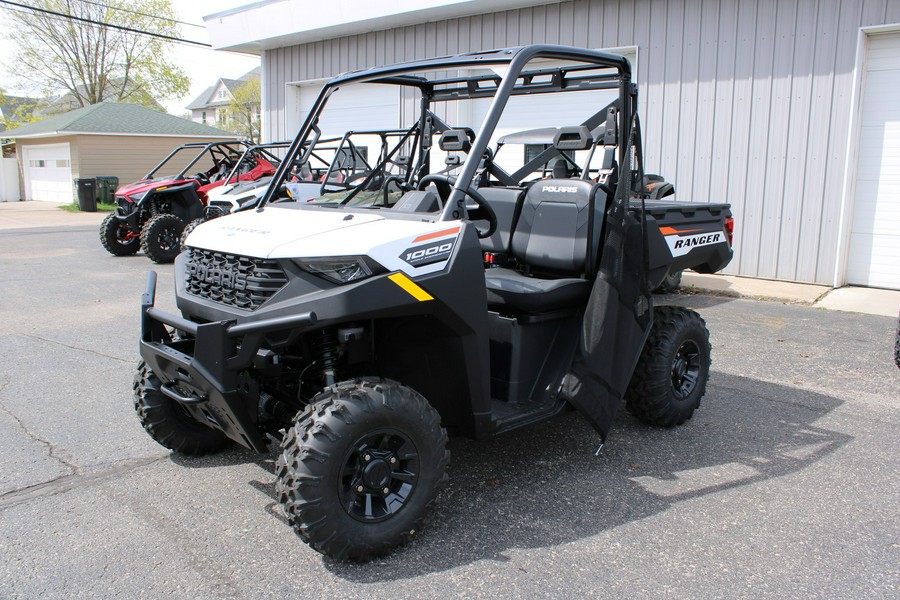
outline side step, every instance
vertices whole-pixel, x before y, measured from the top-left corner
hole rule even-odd
[[[544,402],[529,401],[519,402],[509,402],[493,399],[491,401],[491,418],[495,434],[501,434],[543,421],[571,409],[571,405],[561,397],[557,399]]]

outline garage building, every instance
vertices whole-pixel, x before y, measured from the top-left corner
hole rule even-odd
[[[24,199],[70,203],[74,196],[73,179],[115,175],[123,184],[141,179],[176,147],[185,143],[234,139],[235,134],[133,104],[119,103],[101,103],[51,117],[5,132],[3,136],[15,139],[20,172],[20,197]]]
[[[900,104],[900,3],[895,0],[587,0],[535,3],[524,0],[428,0],[382,3],[359,0],[335,0],[327,10],[311,10],[300,0],[257,2],[205,18],[215,48],[258,53],[262,56],[263,135],[268,140],[293,137],[321,81],[340,72],[415,59],[534,43],[556,43],[618,52],[632,59],[639,88],[648,169],[674,182],[680,202],[731,202],[736,218],[736,257],[726,272],[740,275],[838,286],[847,284],[900,289]],[[380,98],[360,98],[359,107],[372,111],[373,127],[381,126]]]

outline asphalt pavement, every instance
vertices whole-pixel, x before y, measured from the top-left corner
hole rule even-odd
[[[100,246],[96,222],[67,220],[0,227],[0,584],[4,598],[450,598],[723,598],[897,598],[900,581],[900,440],[900,370],[892,363],[896,317],[827,310],[787,301],[761,301],[698,293],[667,296],[659,301],[695,307],[707,321],[714,349],[711,381],[700,409],[687,424],[667,431],[644,426],[622,411],[603,453],[595,457],[596,434],[576,412],[483,444],[452,438],[449,483],[416,541],[391,555],[368,564],[336,563],[307,548],[279,514],[274,491],[274,454],[259,455],[239,449],[195,460],[171,454],[144,434],[132,410],[131,385],[137,354],[139,298],[149,269],[159,271],[158,306],[173,310],[172,267],[153,264],[141,254],[117,259]]]

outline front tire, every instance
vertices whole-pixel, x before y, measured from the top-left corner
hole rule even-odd
[[[664,306],[655,309],[652,329],[640,357],[625,396],[627,410],[640,420],[651,425],[663,427],[672,427],[680,424],[691,418],[705,393],[711,361],[711,348],[705,322],[696,311],[674,306]]]
[[[139,237],[133,233],[130,225],[126,222],[117,218],[114,213],[110,213],[104,219],[101,225],[99,235],[101,243],[106,250],[111,254],[117,256],[122,256],[131,255],[137,252],[140,248],[140,241]]]
[[[181,236],[185,226],[183,220],[172,214],[161,214],[151,219],[145,224],[141,236],[141,248],[146,256],[156,263],[171,263],[181,251],[180,244]]]
[[[186,242],[187,239],[191,233],[196,227],[205,222],[205,218],[199,218],[191,221],[185,226],[181,235],[180,240],[180,249],[183,253],[187,249]]]
[[[276,489],[285,515],[298,535],[316,551],[337,559],[370,560],[408,542],[419,529],[429,506],[436,497],[449,460],[446,433],[434,408],[417,392],[394,381],[366,378],[339,383],[316,396],[312,404],[295,417],[293,427],[284,435],[278,460]]]
[[[163,394],[160,390],[161,382],[144,361],[140,361],[133,383],[134,407],[143,428],[157,443],[173,451],[186,455],[199,456],[221,450],[232,444],[230,439],[223,433],[194,420],[176,401]]]

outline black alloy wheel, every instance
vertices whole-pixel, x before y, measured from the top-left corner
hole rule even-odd
[[[413,442],[402,431],[386,429],[365,435],[353,444],[345,460],[339,490],[341,504],[350,516],[362,522],[373,523],[382,521],[398,513],[405,507],[416,486],[420,467],[418,450]]]

